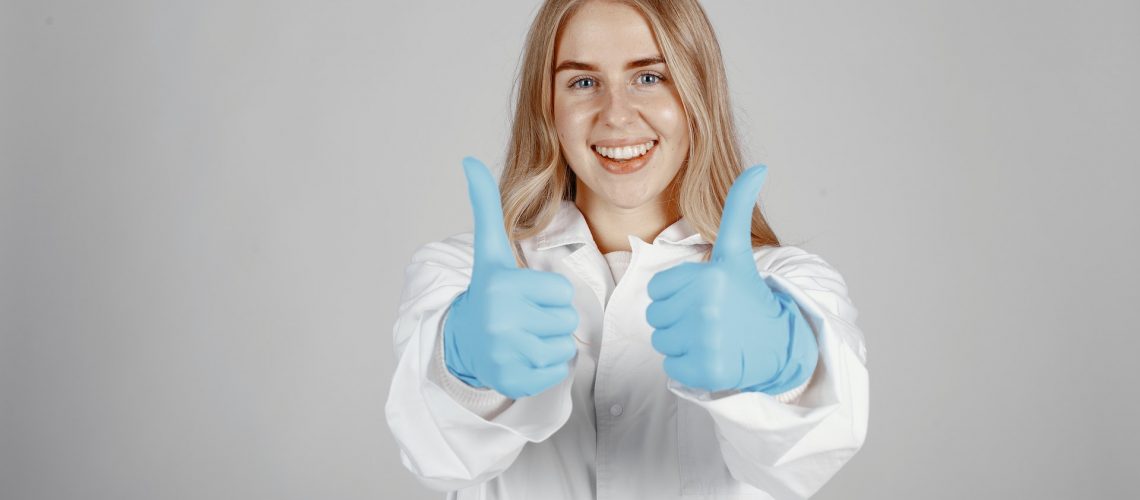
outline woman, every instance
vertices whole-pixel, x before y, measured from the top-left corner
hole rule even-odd
[[[781,245],[755,205],[766,171],[762,165],[744,171],[731,117],[721,53],[705,14],[695,0],[549,0],[541,7],[528,35],[509,153],[499,191],[486,167],[471,157],[464,160],[476,230],[419,248],[410,263],[394,335],[398,362],[385,411],[405,465],[424,483],[455,498],[673,498],[691,495],[760,498],[805,498],[816,492],[863,444],[867,427],[868,385],[863,339],[842,276],[823,260],[800,249]]]

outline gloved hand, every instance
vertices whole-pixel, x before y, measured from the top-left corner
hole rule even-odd
[[[648,282],[648,292],[652,301],[647,310],[647,320],[654,329],[651,346],[665,356],[664,368],[668,376],[687,386],[713,391],[736,389],[777,394],[796,388],[810,377],[817,363],[818,349],[813,332],[791,298],[785,294],[772,291],[758,273],[751,245],[751,222],[754,205],[766,176],[766,166],[758,165],[743,172],[729,190],[710,262],[687,262],[658,273]]]
[[[568,363],[578,351],[572,335],[578,324],[578,315],[572,304],[574,290],[570,281],[560,274],[517,267],[504,227],[500,195],[494,180],[487,168],[477,158],[465,157],[463,163],[475,220],[473,274],[468,289],[454,300],[444,326],[445,364],[452,374],[474,387],[489,387],[512,399],[538,394],[562,381],[569,373]]]

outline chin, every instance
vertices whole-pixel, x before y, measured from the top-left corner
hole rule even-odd
[[[589,180],[581,176],[576,180],[579,184],[579,193],[584,189],[589,191],[589,196],[594,202],[625,210],[637,209],[656,202],[668,183],[658,178],[659,172],[653,170],[654,165],[649,165],[641,171],[626,175],[611,175],[601,165],[593,164],[589,168]]]
[[[601,197],[605,202],[615,207],[623,209],[635,209],[646,205],[655,201],[657,194],[651,193],[634,193],[624,192],[616,193],[610,192]]]

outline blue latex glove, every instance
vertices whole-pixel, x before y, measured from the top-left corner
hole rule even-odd
[[[810,377],[817,363],[818,349],[813,332],[792,299],[785,294],[772,291],[758,273],[751,245],[751,220],[754,206],[766,176],[766,166],[758,165],[743,172],[729,190],[710,262],[687,262],[658,273],[648,282],[648,292],[652,301],[647,310],[647,320],[654,329],[651,346],[665,356],[664,368],[668,376],[687,386],[713,391],[736,389],[777,394],[796,388]]]
[[[474,387],[489,387],[512,399],[538,394],[562,381],[569,373],[568,363],[578,351],[572,335],[578,324],[578,315],[572,304],[574,289],[568,279],[557,273],[518,268],[505,231],[499,190],[488,169],[477,158],[465,157],[463,163],[475,220],[473,274],[468,289],[454,300],[444,326],[445,365],[452,374]]]

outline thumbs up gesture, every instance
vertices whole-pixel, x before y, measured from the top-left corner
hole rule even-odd
[[[518,268],[505,231],[499,191],[488,169],[477,159],[468,157],[463,160],[475,222],[473,275],[468,289],[453,301],[444,328],[445,364],[452,374],[474,387],[489,387],[512,399],[538,394],[562,381],[568,374],[570,361],[578,351],[572,336],[578,324],[578,314],[572,306],[573,285],[561,274]]]
[[[819,357],[814,335],[790,296],[772,290],[758,274],[751,245],[751,220],[754,206],[766,176],[766,166],[758,165],[744,171],[736,180],[728,194],[710,262],[687,262],[658,273],[647,283],[651,303],[646,311],[648,323],[653,327],[652,346],[665,356],[664,368],[668,376],[687,386],[712,391],[735,389],[778,394],[797,387],[809,378]]]

